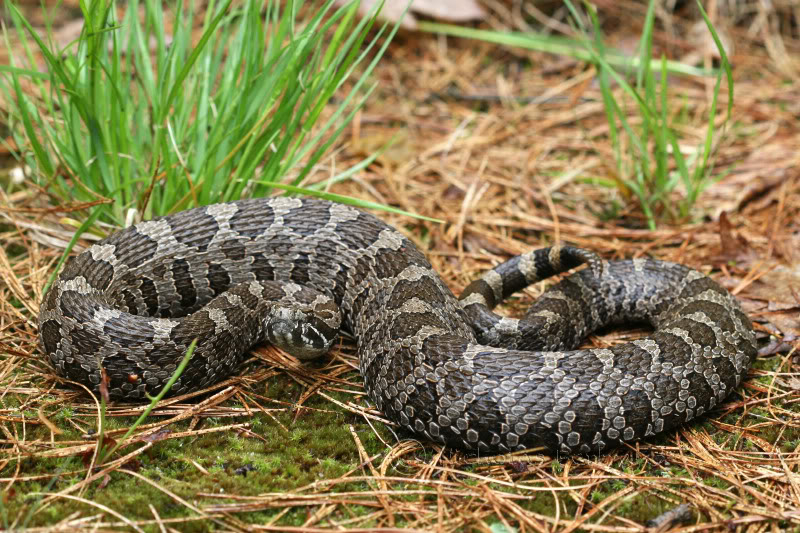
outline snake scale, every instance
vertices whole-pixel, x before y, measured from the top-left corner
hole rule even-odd
[[[320,200],[280,197],[210,205],[135,224],[94,245],[69,261],[43,299],[39,317],[40,343],[59,375],[98,390],[102,367],[107,372],[112,399],[140,401],[158,392],[170,377],[193,339],[199,340],[193,357],[170,393],[181,394],[209,386],[229,375],[255,343],[269,341],[303,359],[326,352],[343,328],[356,338],[360,370],[370,399],[389,419],[421,438],[476,452],[496,453],[541,446],[555,453],[592,453],[667,430],[715,407],[739,384],[757,353],[752,325],[734,297],[708,277],[685,266],[648,259],[602,261],[593,253],[567,246],[554,246],[514,257],[473,282],[457,300],[410,239],[372,215],[347,206]],[[547,289],[522,319],[503,318],[489,309],[517,289],[584,263],[589,265]],[[575,349],[588,334],[604,325],[649,322],[655,330],[646,338],[608,348]]]

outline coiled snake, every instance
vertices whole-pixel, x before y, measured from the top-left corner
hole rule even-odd
[[[112,398],[138,401],[161,390],[193,339],[198,338],[196,352],[170,393],[179,394],[211,385],[231,373],[252,345],[267,340],[303,358],[326,352],[342,326],[356,338],[360,369],[370,398],[388,418],[421,437],[471,451],[502,452],[543,445],[553,452],[589,453],[666,430],[714,408],[738,385],[756,354],[752,325],[733,296],[707,277],[682,265],[644,259],[604,262],[590,252],[562,245],[515,257],[474,281],[457,300],[421,253],[405,236],[373,216],[340,204],[308,199],[272,198],[211,205],[136,224],[113,235],[70,260],[44,298],[39,317],[40,342],[59,374],[98,390],[102,366],[108,373]],[[489,309],[517,289],[585,262],[590,265],[548,289],[521,320],[498,317]],[[655,329],[647,338],[603,349],[573,349],[591,332],[606,324],[648,321]]]

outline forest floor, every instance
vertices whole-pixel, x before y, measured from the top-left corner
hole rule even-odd
[[[711,13],[718,30],[735,48],[729,50],[735,81],[733,117],[714,137],[714,179],[684,219],[660,214],[657,229],[649,229],[636,200],[617,175],[602,98],[593,66],[569,58],[464,39],[401,31],[372,75],[378,86],[345,134],[308,180],[313,183],[353,164],[393,139],[396,143],[364,171],[330,189],[444,221],[440,224],[382,212],[376,214],[405,233],[420,247],[456,294],[481,272],[515,254],[561,241],[590,249],[609,259],[647,256],[686,264],[708,274],[736,295],[755,324],[762,349],[746,380],[723,405],[676,431],[597,456],[555,457],[537,452],[477,458],[398,433],[366,399],[352,343],[345,341],[320,362],[305,364],[271,347],[258,347],[239,375],[197,396],[165,399],[109,463],[93,465],[99,405],[86,392],[63,385],[37,346],[36,316],[43,289],[71,229],[45,233],[39,227],[58,228],[57,213],[34,209],[36,193],[5,193],[14,159],[0,152],[0,157],[0,333],[0,508],[5,525],[29,530],[264,531],[581,531],[630,532],[646,530],[648,521],[684,503],[691,507],[688,522],[660,526],[677,531],[800,531],[800,261],[800,18],[781,19],[776,13],[730,9],[764,4],[731,2]],[[715,78],[670,76],[668,86],[682,146],[689,150],[703,143]],[[684,61],[713,61],[704,40],[690,38],[699,18],[692,8],[658,19],[653,53]],[[598,2],[611,44],[624,50],[638,39],[645,7],[639,2]],[[142,410],[142,405],[112,405],[108,410],[108,438],[120,438]],[[501,1],[484,24],[519,30],[523,21]],[[586,346],[604,347],[643,336],[645,329],[591,335]],[[519,314],[548,284],[538,284],[512,298],[503,312]],[[728,95],[723,81],[717,123],[723,124]]]

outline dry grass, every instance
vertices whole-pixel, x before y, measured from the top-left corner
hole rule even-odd
[[[776,33],[775,13],[710,12],[737,47],[732,55],[736,80],[735,124],[716,140],[716,174],[722,178],[701,197],[696,221],[677,221],[650,232],[622,188],[601,185],[615,182],[601,100],[591,70],[577,62],[478,43],[409,34],[397,38],[377,72],[380,88],[354,123],[347,141],[316,172],[320,180],[400,133],[400,141],[358,178],[332,191],[386,203],[446,221],[440,225],[380,214],[417,242],[456,294],[479,272],[508,256],[559,241],[590,248],[609,258],[647,255],[686,264],[707,272],[739,296],[762,337],[773,336],[743,386],[715,412],[667,436],[597,457],[554,458],[533,453],[478,459],[430,444],[397,439],[386,420],[366,403],[352,344],[345,343],[322,363],[308,366],[271,348],[259,348],[241,375],[195,395],[167,399],[108,464],[94,464],[98,403],[82,390],[64,387],[37,350],[35,319],[43,287],[69,234],[33,189],[0,197],[0,476],[9,521],[20,527],[31,513],[30,530],[152,530],[378,531],[643,531],[644,521],[687,502],[693,515],[687,524],[665,523],[654,531],[800,531],[800,379],[797,337],[800,333],[800,90],[798,13],[785,7],[795,22]],[[347,465],[342,472],[278,490],[233,484],[234,490],[210,490],[243,477],[240,472],[173,451],[234,436],[246,448],[280,453],[273,435],[289,437],[306,423],[312,436],[324,421],[346,430],[336,434]],[[682,136],[689,147],[700,143],[711,81],[671,79],[676,114],[685,116]],[[607,18],[619,17],[611,36],[621,42],[637,36],[637,3],[602,3]],[[656,41],[676,57],[703,49],[681,38],[694,21],[670,18]],[[98,502],[116,486],[133,486],[163,503],[133,511],[125,500]],[[121,436],[142,406],[121,405],[110,408],[111,438]],[[200,482],[182,486],[142,465],[168,466],[180,461]],[[521,15],[516,3],[493,4],[495,24],[514,25]],[[597,347],[625,341],[642,332],[614,332],[588,340]],[[510,305],[518,311],[543,288],[536,285]],[[57,473],[49,469],[66,463],[70,468],[57,474],[71,482],[47,485]],[[25,494],[35,489],[44,494],[38,499]]]

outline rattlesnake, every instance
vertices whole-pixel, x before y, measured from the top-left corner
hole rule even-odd
[[[267,340],[303,358],[326,352],[342,327],[356,338],[360,369],[370,399],[391,420],[420,437],[468,450],[495,453],[545,445],[551,452],[588,453],[664,431],[712,409],[738,385],[757,352],[751,323],[733,296],[707,277],[685,266],[648,259],[604,261],[587,251],[559,245],[515,257],[474,281],[458,301],[411,241],[376,217],[344,205],[318,200],[280,197],[211,205],[136,224],[107,238],[70,260],[44,298],[39,317],[40,343],[59,374],[97,390],[104,367],[112,399],[140,401],[162,389],[193,339],[198,338],[196,352],[170,393],[179,394],[206,387],[230,374],[253,344]],[[499,317],[488,309],[517,289],[583,263],[590,265],[546,290],[521,320]],[[589,333],[606,324],[649,321],[655,329],[648,337],[608,348],[574,350]]]

